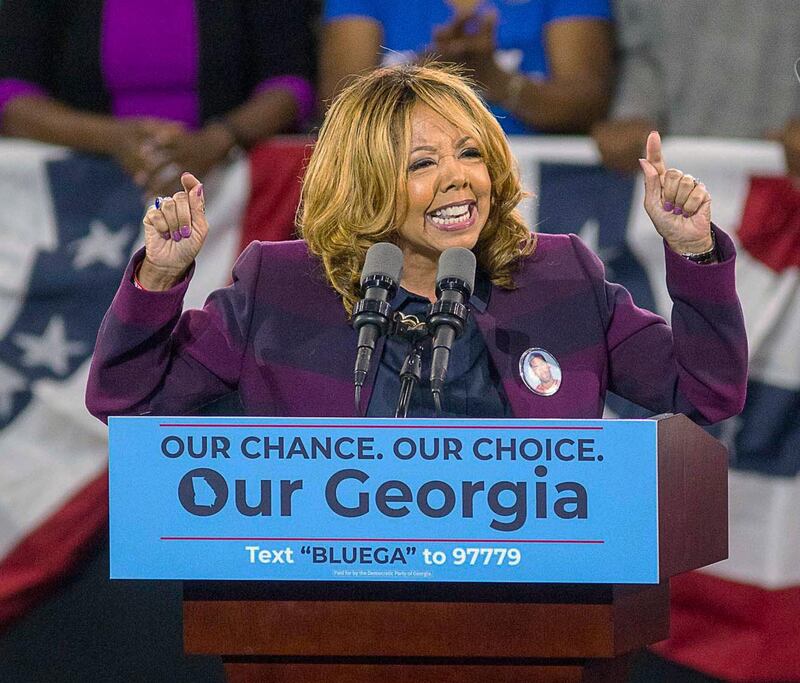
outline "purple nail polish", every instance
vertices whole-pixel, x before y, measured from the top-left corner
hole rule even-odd
[[[683,212],[682,208],[677,206],[675,206],[672,213],[675,215],[681,215]]]
[[[196,192],[196,196],[201,197],[203,196],[203,185],[201,184],[197,186]]]
[[[191,234],[192,228],[188,225],[183,225],[180,229],[180,235],[184,238],[188,238]]]
[[[161,233],[161,235],[164,240],[168,240],[171,239],[171,235],[170,234],[167,230],[166,232]]]
[[[669,212],[673,210],[673,204],[670,202],[664,202],[663,206],[664,210]]]
[[[172,238],[175,242],[179,242],[182,238],[181,234],[179,230],[177,230],[172,233]]]
[[[160,208],[161,200],[161,198],[160,197],[156,197],[154,203],[155,208],[158,209]]]
[[[684,217],[688,217],[691,215],[685,210],[684,211],[683,209],[682,214]]]

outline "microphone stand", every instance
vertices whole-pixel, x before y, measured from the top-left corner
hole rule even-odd
[[[413,343],[405,359],[400,373],[401,383],[401,387],[395,414],[395,418],[401,417],[406,418],[407,414],[413,392],[421,379],[422,351],[422,344],[418,341]]]

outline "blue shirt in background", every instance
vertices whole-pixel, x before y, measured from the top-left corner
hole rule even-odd
[[[610,0],[492,0],[482,2],[482,9],[494,8],[498,16],[496,61],[506,70],[546,79],[549,74],[549,70],[544,43],[544,29],[549,22],[572,18],[595,18],[611,20]],[[432,33],[436,27],[450,23],[454,15],[454,9],[444,0],[326,0],[323,17],[325,23],[347,17],[361,17],[374,19],[381,24],[383,31],[384,64],[412,61],[416,54],[425,52],[432,41]],[[494,104],[490,107],[507,134],[528,134],[538,132],[515,118],[500,106]]]

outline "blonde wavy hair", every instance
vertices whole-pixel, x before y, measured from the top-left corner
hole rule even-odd
[[[360,296],[360,275],[368,248],[381,241],[397,242],[397,226],[404,221],[399,208],[405,206],[407,168],[410,145],[412,110],[417,103],[424,103],[476,140],[491,179],[491,208],[474,250],[478,264],[498,287],[513,289],[513,274],[521,258],[535,250],[535,237],[524,223],[516,207],[523,196],[516,165],[501,127],[458,69],[454,66],[430,63],[426,65],[403,65],[377,69],[355,80],[336,97],[327,114],[307,168],[298,213],[298,228],[310,251],[321,259],[328,281],[341,296],[348,316]]]

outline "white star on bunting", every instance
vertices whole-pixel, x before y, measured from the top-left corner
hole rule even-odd
[[[74,268],[80,270],[98,262],[112,268],[117,268],[122,266],[127,262],[126,249],[130,236],[130,226],[123,226],[118,232],[111,232],[101,220],[95,220],[90,223],[90,231],[88,235],[71,243],[70,248],[76,251],[73,261]]]
[[[24,377],[7,365],[0,363],[0,417],[4,418],[8,418],[12,412],[13,404],[13,395],[26,389],[27,385]]]
[[[80,342],[67,340],[66,329],[62,316],[52,316],[43,334],[39,336],[23,333],[17,333],[14,337],[14,342],[23,352],[22,364],[28,367],[44,366],[50,368],[56,375],[65,375],[69,369],[69,356],[81,355],[87,351],[86,345]]]

